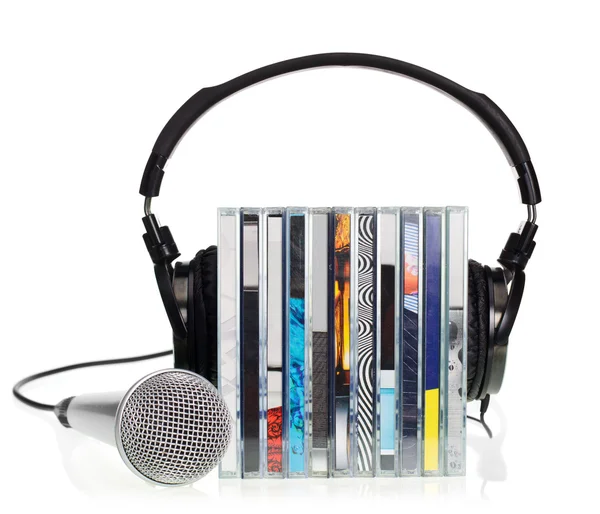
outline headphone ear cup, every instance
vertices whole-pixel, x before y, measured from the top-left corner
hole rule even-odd
[[[475,260],[469,260],[468,267],[469,272],[468,281],[468,296],[469,300],[468,319],[468,344],[467,367],[467,382],[468,386],[467,397],[469,401],[478,399],[485,373],[489,341],[489,291],[487,275],[483,266]]]
[[[200,250],[190,264],[193,275],[193,280],[194,340],[188,343],[194,345],[195,353],[195,371],[206,378],[216,387],[218,382],[217,357],[217,246],[212,246],[204,250]]]

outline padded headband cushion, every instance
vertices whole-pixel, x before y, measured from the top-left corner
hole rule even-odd
[[[467,397],[469,401],[476,400],[483,381],[486,364],[489,333],[489,297],[487,277],[483,265],[473,260],[469,260],[468,293],[469,297],[468,328],[468,347],[467,378],[468,388]]]
[[[212,246],[204,250],[200,250],[190,263],[194,278],[194,327],[195,341],[191,341],[196,350],[196,371],[207,379],[216,387],[218,382],[217,357],[217,246]]]

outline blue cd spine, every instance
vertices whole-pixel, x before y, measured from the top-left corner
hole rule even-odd
[[[424,236],[423,281],[424,286],[423,343],[424,348],[423,355],[423,440],[422,455],[424,476],[438,476],[442,473],[443,435],[440,413],[441,403],[441,369],[442,343],[445,332],[445,326],[442,322],[442,314],[445,304],[444,268],[445,236],[445,209],[427,208],[424,211]]]
[[[308,477],[308,453],[309,443],[307,418],[309,402],[309,398],[307,393],[309,384],[307,369],[310,333],[307,312],[309,286],[308,281],[308,266],[309,246],[307,237],[308,229],[308,208],[287,208],[285,215],[285,240],[286,244],[285,265],[285,280],[284,335],[285,346],[284,373],[284,466],[287,477]]]

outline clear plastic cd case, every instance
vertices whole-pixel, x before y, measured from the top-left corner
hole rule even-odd
[[[467,311],[468,301],[467,219],[467,209],[459,207],[448,207],[447,212],[447,230],[446,234],[447,248],[446,260],[447,276],[447,307],[444,311],[448,317],[445,344],[446,358],[444,429],[445,435],[445,458],[444,469],[445,475],[465,475],[467,377],[466,368],[466,359],[462,357],[467,355],[468,319]]]
[[[297,207],[291,208],[231,208],[218,210],[218,355],[219,389],[232,414],[235,437],[218,469],[220,478],[281,478],[463,475],[465,471],[466,399],[466,363],[462,359],[467,343],[467,210],[459,207],[441,208],[314,208]]]
[[[288,208],[285,213],[284,232],[285,236],[284,285],[284,363],[283,370],[284,388],[283,443],[284,453],[283,462],[287,477],[308,477],[308,408],[309,402],[307,373],[310,326],[307,311],[309,285],[308,280],[308,266],[309,246],[307,237],[308,233],[308,208]]]
[[[242,476],[246,478],[253,478],[260,477],[262,473],[260,455],[260,426],[259,422],[260,412],[259,377],[259,302],[263,286],[259,281],[259,274],[261,254],[259,250],[259,235],[263,230],[260,209],[242,209],[241,216],[242,223],[241,264],[240,270],[241,276],[240,292],[241,300],[240,329],[241,342],[240,346],[241,368],[241,430]]]
[[[261,352],[259,357],[261,393],[261,434],[262,464],[265,477],[278,478],[283,477],[283,399],[284,395],[283,364],[284,354],[283,329],[284,277],[283,244],[284,210],[280,208],[263,209],[262,216],[264,229],[262,233],[261,248],[263,255],[261,262],[261,277],[262,283],[260,336]]]
[[[333,225],[331,208],[312,208],[309,214],[309,238],[310,242],[309,259],[309,324],[310,329],[308,359],[309,401],[309,475],[316,477],[328,477],[330,473],[330,451],[332,410],[329,395],[332,357],[333,353],[330,349],[330,336],[332,332],[332,325],[329,314],[330,310],[333,271],[330,265],[329,243]]]
[[[376,250],[376,371],[376,413],[375,470],[376,476],[396,476],[399,469],[399,434],[401,405],[400,400],[400,336],[401,330],[400,305],[401,223],[401,208],[381,208],[377,210]]]
[[[352,208],[333,208],[332,248],[330,249],[333,259],[332,267],[333,271],[332,300],[330,315],[332,330],[331,341],[333,357],[330,363],[330,396],[333,409],[332,415],[331,468],[333,476],[348,476],[352,475],[353,421],[354,412],[353,397],[355,384],[351,374],[354,370],[352,354],[350,350],[354,319],[354,314],[351,303],[352,294],[351,255],[355,245],[352,231],[353,219]]]
[[[422,459],[424,476],[439,476],[443,474],[443,440],[442,405],[441,400],[445,390],[441,381],[442,374],[441,363],[444,355],[442,343],[445,339],[446,327],[444,312],[446,303],[445,264],[446,231],[445,222],[445,209],[425,208],[423,218],[423,278],[424,296],[422,306],[422,335],[423,339],[422,378],[423,391],[422,400],[423,434]]]
[[[353,324],[350,339],[352,377],[352,393],[354,420],[354,427],[351,452],[354,456],[353,462],[354,476],[374,476],[376,399],[375,395],[376,323],[375,281],[376,251],[376,211],[372,207],[362,209],[354,209],[352,226],[353,230],[352,240],[355,244],[352,248],[355,258],[351,260],[351,281],[352,285],[351,304]]]
[[[218,384],[219,390],[232,416],[233,432],[236,437],[232,441],[219,466],[219,477],[224,478],[236,478],[241,476],[241,450],[240,446],[241,432],[241,425],[239,421],[240,403],[240,309],[240,295],[238,294],[240,285],[240,232],[241,228],[240,221],[241,217],[239,209],[219,209],[218,214],[218,332],[217,340],[218,344]]]
[[[423,294],[422,287],[422,208],[402,208],[402,284],[401,288],[402,328],[400,373],[401,379],[400,386],[401,408],[400,449],[401,475],[418,476],[421,472],[421,409],[422,333],[421,307]]]

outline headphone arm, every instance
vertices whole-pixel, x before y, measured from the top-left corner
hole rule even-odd
[[[146,215],[142,218],[146,231],[143,238],[150,256],[154,264],[155,275],[161,298],[175,337],[185,341],[187,331],[185,323],[172,287],[173,275],[173,269],[172,262],[180,256],[178,249],[168,226],[160,226],[154,214],[150,213],[149,204],[147,204],[145,210]]]

